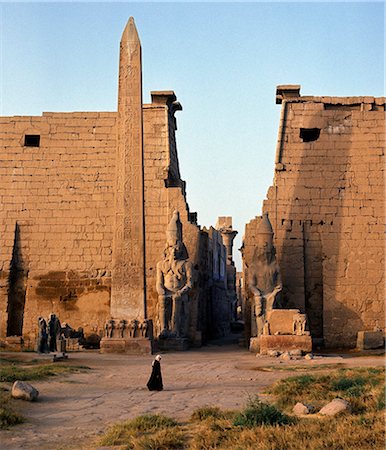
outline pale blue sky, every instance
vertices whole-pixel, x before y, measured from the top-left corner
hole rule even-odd
[[[1,19],[1,115],[39,115],[44,111],[115,111],[117,103],[117,80],[119,40],[128,18],[134,16],[142,44],[143,62],[144,102],[150,101],[149,91],[173,89],[185,109],[177,114],[178,127],[177,140],[182,177],[187,181],[188,201],[192,211],[197,211],[200,225],[215,225],[217,216],[230,215],[239,234],[235,244],[236,249],[240,246],[245,223],[261,213],[261,204],[273,179],[273,167],[280,109],[275,103],[275,89],[277,84],[302,84],[302,95],[330,95],[341,96],[364,95],[384,96],[384,2],[304,3],[285,2],[267,3],[127,3],[31,3],[0,3]],[[240,269],[240,257],[235,250],[235,257]]]

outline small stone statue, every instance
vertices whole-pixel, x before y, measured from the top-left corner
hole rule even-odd
[[[132,338],[136,337],[137,333],[138,325],[138,321],[135,319],[134,319],[130,321],[128,325],[129,335]]]
[[[118,325],[119,335],[122,339],[124,337],[124,333],[126,328],[126,321],[122,319],[122,321],[121,319]]]
[[[160,337],[186,337],[189,318],[188,292],[193,288],[193,268],[191,263],[188,259],[187,251],[182,239],[182,225],[179,218],[179,211],[174,211],[173,216],[167,228],[167,241],[164,253],[164,257],[157,265],[157,282],[156,286],[158,294],[159,303]]]
[[[306,320],[307,322],[306,314],[295,314],[293,318],[293,334],[299,336],[306,335]]]
[[[38,353],[48,353],[48,339],[47,328],[47,324],[44,318],[39,316],[38,321]]]
[[[113,331],[115,327],[115,324],[113,319],[110,319],[106,322],[105,327],[106,337],[111,338],[113,337]]]
[[[273,231],[267,214],[264,214],[257,232],[257,244],[255,248],[251,266],[249,269],[249,289],[253,296],[251,303],[252,305],[252,316],[251,331],[253,336],[259,336],[263,333],[263,329],[266,319],[267,312],[280,306],[280,294],[282,287],[280,271],[275,256],[275,248],[273,244]]]
[[[49,317],[48,325],[48,329],[49,351],[52,352],[56,352],[57,350],[57,339],[60,337],[61,329],[60,321],[54,313],[51,313]]]
[[[147,337],[148,324],[147,320],[146,320],[141,323],[140,322],[139,329],[141,337]]]
[[[270,335],[270,326],[268,320],[267,322],[266,320],[263,328],[263,332],[262,334],[266,335]]]

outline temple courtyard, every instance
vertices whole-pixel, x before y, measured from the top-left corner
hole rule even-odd
[[[262,399],[269,399],[264,391],[277,380],[304,373],[327,370],[342,367],[365,367],[384,366],[384,357],[375,355],[363,356],[353,353],[316,355],[313,360],[297,359],[286,361],[271,357],[259,357],[231,342],[214,341],[207,346],[187,352],[171,352],[162,354],[161,364],[164,386],[163,392],[149,392],[145,386],[150,373],[153,356],[139,356],[112,354],[100,354],[98,350],[71,352],[67,361],[54,363],[86,367],[79,372],[51,377],[41,381],[30,381],[40,392],[38,402],[15,401],[16,407],[26,419],[24,423],[0,432],[2,450],[28,449],[97,449],[99,437],[109,425],[149,413],[162,413],[181,421],[188,420],[193,411],[202,406],[217,406],[223,409],[241,409],[249,399],[257,395]],[[26,362],[33,360],[52,361],[52,355],[39,355],[31,352],[17,353],[3,352],[0,357],[22,360]]]

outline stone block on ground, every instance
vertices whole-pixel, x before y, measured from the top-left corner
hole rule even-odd
[[[348,401],[338,398],[336,398],[322,408],[319,412],[319,414],[323,415],[332,416],[345,412],[351,412],[351,407]]]
[[[137,355],[151,354],[155,351],[153,343],[151,339],[145,338],[103,338],[100,343],[100,353],[121,353]]]
[[[258,353],[260,349],[259,342],[259,338],[257,337],[252,337],[250,338],[249,347],[249,351],[253,353]]]
[[[308,353],[312,351],[312,341],[311,336],[305,335],[301,336],[291,335],[260,335],[259,341],[260,353],[264,354],[268,354],[268,350],[269,351],[275,350],[279,352],[290,352],[295,350],[299,350],[304,353]]]
[[[293,319],[294,315],[299,314],[299,309],[273,309],[267,313],[267,319],[269,323],[270,329],[270,333],[274,336],[276,332],[284,335],[291,335],[293,331]]]
[[[357,349],[362,350],[367,350],[380,348],[384,346],[384,336],[382,331],[359,331],[357,337]]]
[[[16,399],[20,399],[30,401],[36,401],[39,395],[39,391],[31,385],[28,383],[21,381],[15,381],[12,387],[11,396]]]

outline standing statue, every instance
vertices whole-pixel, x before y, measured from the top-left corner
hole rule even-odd
[[[48,326],[49,349],[50,352],[56,352],[57,350],[57,340],[60,336],[61,331],[61,327],[60,322],[57,316],[53,313],[51,313],[49,317]]]
[[[179,211],[174,211],[173,216],[167,228],[167,241],[164,253],[164,257],[157,265],[157,281],[156,288],[158,293],[159,305],[159,317],[161,330],[160,337],[186,337],[189,323],[189,299],[188,294],[193,286],[193,268],[191,263],[188,259],[187,251],[182,239],[182,225],[179,218]]]
[[[38,353],[47,353],[48,351],[48,342],[47,325],[46,321],[43,317],[39,317],[38,320],[38,329],[39,327],[38,334]]]
[[[298,336],[302,336],[307,334],[306,332],[306,328],[307,318],[306,314],[300,314],[300,313],[293,316],[293,334]]]
[[[275,250],[273,243],[273,231],[267,214],[264,214],[257,232],[257,244],[255,248],[251,266],[249,269],[249,289],[253,296],[252,302],[252,317],[251,330],[253,336],[260,336],[263,332],[267,314],[270,310],[280,308],[280,293],[282,289],[280,270],[276,261]]]

